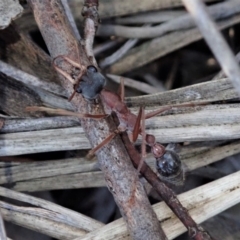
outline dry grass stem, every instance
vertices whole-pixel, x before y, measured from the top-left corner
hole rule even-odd
[[[64,239],[84,234],[84,233],[76,229],[76,225],[72,223],[82,223],[81,217],[77,222],[76,216],[81,215],[71,211],[58,206],[58,205],[23,194],[8,190],[1,187],[0,190],[0,195],[8,197],[36,205],[49,210],[48,211],[40,208],[19,207],[3,202],[1,202],[1,211],[5,219],[12,222],[35,229],[36,225],[34,224],[43,224],[41,231],[49,235]],[[240,183],[240,172],[237,172],[221,179],[182,194],[179,197],[180,201],[187,207],[193,217],[196,218],[198,223],[203,221],[234,205],[240,201],[240,194],[238,186]],[[121,239],[128,236],[126,227],[122,219],[121,219],[102,227],[101,225],[91,224],[87,224],[86,227],[95,226],[97,229],[80,239]],[[186,230],[181,223],[166,206],[164,202],[154,205],[154,209],[158,215],[160,221],[163,221],[163,227],[166,232],[169,239],[172,239]],[[57,223],[59,231],[54,231]],[[9,211],[10,205],[12,212],[10,216]],[[73,217],[71,216],[75,216],[72,221],[68,221]]]
[[[28,86],[40,88],[49,92],[62,96],[66,96],[66,93],[64,89],[55,83],[49,82],[44,81],[35,76],[34,76],[14,67],[9,64],[5,63],[4,62],[0,60],[0,71],[13,79],[14,79],[23,83]]]
[[[237,172],[219,180],[213,182],[179,195],[179,199],[182,203],[189,211],[192,217],[199,223],[211,217],[240,202],[240,189],[237,187],[240,183],[240,172]],[[162,221],[162,225],[169,239],[173,239],[182,233],[186,230],[182,224],[171,211],[166,205],[166,204],[162,202],[153,206],[154,210],[165,218],[161,218],[158,214],[159,221]],[[80,240],[98,240],[103,239],[109,240],[126,238],[128,235],[126,227],[122,219],[113,222],[105,226],[98,230],[92,232],[88,234],[84,237]],[[81,238],[77,238],[73,240],[79,240]]]
[[[167,115],[153,118],[146,121],[146,129],[147,133],[155,135],[158,141],[163,143],[176,142],[183,142],[188,141],[192,142],[201,141],[224,140],[236,139],[240,138],[239,104],[227,104],[223,105],[201,106],[191,108],[176,109],[175,115]],[[0,136],[0,156],[9,156],[32,153],[64,150],[85,149],[89,149],[90,145],[81,127],[73,127],[69,128],[62,128],[46,130],[31,132],[8,133]],[[30,130],[34,130],[34,124]],[[230,111],[232,115],[228,115]],[[21,140],[25,138],[25,142]],[[173,111],[169,113],[175,113]]]
[[[97,35],[102,36],[117,36],[127,38],[154,38],[159,37],[170,32],[175,31],[191,28],[195,26],[194,22],[190,14],[183,14],[185,15],[170,20],[165,23],[156,26],[150,27],[131,27],[115,25],[100,25],[98,29]],[[240,12],[239,0],[231,0],[223,3],[215,4],[208,8],[210,14],[213,19],[218,20],[223,20],[224,18],[228,18]]]
[[[139,90],[140,91],[149,94],[153,94],[159,92],[159,88],[157,88],[143,82],[136,81],[136,80],[124,77],[111,74],[107,74],[107,77],[114,81],[115,82],[119,84],[120,84],[122,78],[124,81],[124,86]]]
[[[56,204],[49,202],[45,200],[28,195],[11,190],[1,187],[0,188],[0,196],[16,200],[36,206],[35,208],[21,207],[17,211],[17,207],[15,208],[17,212],[26,213],[26,214],[32,211],[37,210],[35,215],[41,215],[41,209],[42,211],[43,217],[46,212],[45,217],[49,216],[50,220],[56,221],[63,223],[63,225],[67,225],[70,227],[78,228],[79,232],[85,232],[92,231],[102,226],[103,224],[84,215],[73,211]],[[9,209],[3,202],[2,202],[1,208]]]
[[[138,4],[133,0],[123,0],[117,3],[113,1],[103,0],[101,3],[99,10],[99,15],[100,13],[101,18],[106,18],[118,16],[127,15],[134,13],[138,13],[140,12],[154,10],[170,8],[178,7],[183,5],[181,0],[164,0],[154,1],[156,0],[142,1],[138,2]],[[79,13],[82,8],[83,4],[83,0],[74,0],[69,2],[71,8],[73,12],[75,19],[79,20]],[[216,2],[216,0],[203,0],[206,2]]]
[[[5,228],[2,216],[2,214],[0,214],[0,239],[3,240],[7,240],[8,239],[6,235]]]
[[[210,17],[205,5],[203,4],[201,0],[197,0],[193,1],[183,0],[186,7],[194,19],[196,24],[204,37],[210,48],[213,52],[216,58],[221,66],[223,70],[226,74],[231,80],[234,86],[240,95],[240,69],[238,64],[230,48],[220,32],[218,31],[217,27]],[[239,7],[240,9],[239,1],[231,0],[226,3],[238,3],[234,8]]]
[[[128,72],[132,70],[142,66],[150,62],[166,55],[176,50],[196,41],[201,39],[202,37],[198,29],[194,28],[193,29],[185,30],[174,32],[168,34],[143,43],[143,44],[132,49],[129,53],[116,63],[111,66],[108,72],[112,74],[117,74],[119,75],[123,73]],[[219,29],[223,29],[240,22],[240,14],[231,17],[227,19],[218,22]],[[158,49],[158,51],[155,50]]]
[[[151,24],[169,21],[180,16],[185,14],[186,12],[187,11],[180,10],[170,11],[172,10],[167,10],[165,11],[156,11],[144,13],[140,13],[136,15],[131,16],[122,18],[118,18],[115,20],[117,24]]]
[[[20,191],[38,191],[43,190],[66,189],[76,188],[95,187],[100,187],[105,186],[104,178],[101,172],[95,172],[98,170],[98,166],[95,161],[91,163],[81,158],[69,159],[54,161],[49,161],[46,163],[41,165],[37,162],[27,162],[23,163],[7,162],[1,164],[1,169],[0,174],[3,175],[0,179],[0,184],[11,185],[13,189]],[[201,146],[188,146],[181,149],[180,155],[185,167],[186,171],[190,172],[196,169],[213,163],[235,154],[240,153],[240,145],[239,141],[231,143],[215,142]],[[146,160],[147,164],[155,171],[155,160],[151,154],[148,154]],[[11,178],[5,174],[6,171],[11,172]],[[28,171],[24,172],[27,167]],[[7,161],[12,160],[8,158]]]

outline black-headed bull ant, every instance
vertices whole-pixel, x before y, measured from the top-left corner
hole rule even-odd
[[[64,71],[56,65],[54,60],[54,66],[58,72],[62,74],[66,78],[74,85],[74,91],[70,99],[71,100],[76,92],[81,93],[84,98],[89,101],[94,101],[99,95],[101,99],[105,109],[106,114],[110,115],[113,111],[117,115],[120,124],[117,129],[98,145],[89,152],[88,157],[92,156],[102,147],[107,144],[120,132],[127,131],[130,140],[133,144],[137,140],[139,133],[143,138],[146,144],[142,144],[142,161],[138,167],[138,172],[141,169],[142,163],[145,159],[145,145],[149,146],[156,160],[156,167],[161,179],[167,182],[177,185],[183,184],[185,178],[181,160],[175,150],[174,144],[170,144],[166,147],[157,142],[154,135],[148,134],[145,133],[145,120],[159,114],[178,106],[168,106],[146,114],[144,113],[144,109],[141,107],[137,116],[131,112],[124,102],[124,85],[121,81],[120,89],[120,93],[118,94],[105,89],[104,88],[106,81],[105,77],[93,65],[83,69],[82,66],[65,56],[60,56],[55,59],[59,58],[63,59],[74,68],[80,70],[80,74],[76,77],[73,78],[70,74]],[[82,114],[71,112],[61,109],[56,110],[43,107],[28,107],[26,111],[43,111],[55,114],[76,116],[82,118],[89,118],[98,119],[108,116],[106,115],[102,115]],[[194,106],[191,104],[186,104],[180,106]]]

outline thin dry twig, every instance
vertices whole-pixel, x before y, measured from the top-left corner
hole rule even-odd
[[[18,1],[10,0],[1,0],[0,3],[0,29],[3,29],[8,27],[14,19],[18,18],[22,14],[23,10],[22,6],[20,5]]]
[[[130,50],[129,53],[120,60],[114,64],[109,68],[109,73],[116,74],[120,75],[121,74],[137,68],[142,66],[150,62],[168,54],[178,49],[198,40],[203,38],[198,29],[194,28],[195,29],[183,30],[169,33],[160,37],[154,39],[146,42]],[[217,23],[220,30],[233,25],[240,22],[240,14],[228,18]]]
[[[4,124],[0,130],[0,133],[13,133],[30,131],[45,130],[50,129],[61,128],[74,127],[79,126],[79,122],[77,118],[69,117],[45,117],[43,118],[39,118],[29,119],[31,118],[23,119],[6,119]]]
[[[154,38],[159,37],[169,32],[191,28],[195,26],[194,22],[190,14],[185,14],[159,25],[151,27],[131,27],[115,25],[100,25],[96,35],[100,36],[118,36],[128,38]],[[209,13],[213,19],[218,20],[222,19],[227,18],[240,12],[240,6],[238,0],[229,1],[213,5],[208,8]]]
[[[239,196],[239,186],[240,172],[238,172],[228,176],[215,181],[179,195],[178,198],[188,210],[192,216],[196,219],[198,224],[232,206],[233,206],[240,201]],[[122,239],[130,239],[128,236],[127,229],[122,219],[120,219],[108,224],[101,228],[88,234],[84,237],[80,239],[83,240],[99,240],[103,239],[107,240]],[[166,232],[169,239],[173,239],[185,231],[186,231],[185,227],[181,223],[166,205],[164,202],[162,202],[153,206],[153,207],[157,213],[163,213],[164,218],[158,215],[159,219],[162,223],[163,227]],[[78,238],[73,240],[79,240]]]
[[[2,176],[0,179],[0,183],[11,187],[15,190],[22,191],[35,191],[44,190],[65,189],[91,187],[102,187],[106,185],[104,181],[103,174],[100,172],[96,172],[99,168],[97,163],[95,162],[90,163],[81,158],[60,160],[56,161],[48,161],[43,165],[39,165],[39,162],[24,162],[18,163],[15,161],[20,161],[19,158],[15,159],[10,157],[6,158],[2,157],[1,160],[6,162],[1,162],[1,169],[0,173]],[[223,159],[223,158],[231,156],[240,152],[240,145],[239,141],[231,143],[224,143],[214,142],[214,144],[211,142],[203,146],[193,145],[197,147],[190,146],[181,148],[180,157],[183,163],[186,172],[190,172],[196,169],[210,164]],[[156,161],[150,153],[146,160],[147,164],[155,171]],[[28,171],[24,171],[27,167]]]
[[[174,7],[178,7],[183,5],[181,0],[159,0],[157,1],[153,0],[143,1],[139,1],[137,5],[135,0],[124,0],[116,2],[107,0],[102,0],[101,2],[102,4],[99,10],[99,13],[102,18],[106,18],[124,15],[128,15],[133,13],[137,13],[141,12],[168,8],[173,9]],[[83,5],[83,1],[81,0],[73,0],[69,2],[71,8],[73,12],[74,17],[79,21],[79,10]],[[215,2],[218,0],[203,0],[206,2]]]
[[[203,35],[206,41],[226,74],[231,80],[234,86],[237,90],[240,95],[240,69],[231,50],[221,34],[218,30],[217,27],[210,17],[206,7],[201,0],[191,1],[183,0],[183,2],[190,13],[194,19],[199,29]],[[240,7],[239,1],[235,1],[238,4],[234,7]],[[233,3],[234,1],[227,1]]]
[[[138,81],[128,78],[111,74],[107,74],[107,77],[111,79],[115,82],[119,84],[120,84],[122,78],[124,81],[124,86],[130,87],[138,90],[145,93],[151,94],[159,92],[159,89],[152,86],[143,82]]]
[[[94,56],[93,49],[93,44],[95,36],[96,31],[98,27],[99,20],[98,9],[98,0],[93,1],[89,0],[85,0],[84,3],[83,9],[82,10],[82,14],[84,18],[84,48],[87,56],[91,63],[96,67],[98,66],[97,63],[97,62]]]
[[[71,9],[70,9],[68,0],[61,0],[65,10],[65,12],[70,23],[75,35],[76,39],[80,41],[81,39],[81,37],[77,27],[76,23],[72,14]]]
[[[122,18],[116,18],[115,22],[119,24],[151,24],[169,21],[180,16],[185,14],[186,12],[181,10],[177,10],[173,11],[169,10],[164,10],[166,11],[156,11],[144,13],[140,13],[136,15],[131,16]]]
[[[204,102],[204,103],[211,102],[223,101],[234,100],[238,99],[239,97],[237,92],[232,85],[230,79],[220,79],[218,80],[210,81],[185,87],[182,88],[156,94],[148,95],[144,96],[130,97],[126,98],[125,101],[129,107],[138,107],[147,105],[148,106],[158,106],[178,104],[189,102],[195,103],[199,103]]]
[[[109,66],[114,63],[120,59],[133,47],[137,44],[138,40],[139,39],[129,39],[129,40],[115,52],[110,56],[106,57],[100,64],[101,69],[102,68],[105,68]]]
[[[103,224],[84,215],[73,211],[42,199],[38,198],[11,190],[1,187],[0,188],[0,195],[5,197],[8,198],[13,199],[34,205],[34,206],[42,208],[44,210],[49,210],[48,213],[52,212],[52,216],[54,217],[54,213],[58,216],[60,217],[58,221],[68,225],[79,229],[82,233],[92,231],[99,228],[99,227],[103,226]],[[62,214],[65,217],[61,217]],[[23,218],[22,221],[24,220]]]
[[[2,216],[1,212],[0,215],[0,239],[3,240],[7,240],[6,231],[5,233],[5,228]]]
[[[147,120],[146,123],[146,130],[149,134],[153,134],[159,142],[165,143],[190,141],[191,142],[202,141],[225,140],[236,139],[240,138],[239,104],[228,104],[224,105],[205,106],[190,108],[176,109],[171,111],[166,115]],[[10,156],[31,153],[63,150],[86,149],[91,148],[82,128],[78,127],[63,128],[45,130],[40,129],[49,128],[52,120],[47,121],[41,120],[39,127],[40,131],[30,132],[27,131],[39,129],[34,124],[37,120],[29,120],[29,124],[25,127],[24,124],[26,121],[5,120],[13,124],[12,128],[15,129],[19,126],[20,130],[28,132],[9,133],[0,136],[0,156]],[[60,126],[61,122],[52,125],[56,128]],[[7,123],[5,131],[11,131],[8,124]],[[77,123],[71,122],[72,126],[73,126]],[[230,112],[232,116],[228,116]],[[21,141],[24,137],[25,141]]]
[[[10,65],[11,64],[4,63],[4,62],[0,60],[0,72],[17,81],[19,81],[23,83],[27,86],[37,87],[53,93],[62,96],[66,96],[66,93],[64,89],[55,83],[51,82],[46,82],[42,80],[37,77],[27,73]]]

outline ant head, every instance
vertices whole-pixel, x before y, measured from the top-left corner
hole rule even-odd
[[[175,175],[182,169],[182,165],[179,157],[176,153],[172,151],[166,150],[166,151],[163,156],[156,159],[156,167],[160,175],[164,177],[167,177]]]
[[[76,90],[77,92],[82,94],[82,96],[87,100],[91,100],[89,101],[96,99],[97,97],[104,87],[106,83],[106,80],[104,76],[99,72],[98,71],[96,67],[92,66],[88,66],[86,74],[84,75],[76,88]]]

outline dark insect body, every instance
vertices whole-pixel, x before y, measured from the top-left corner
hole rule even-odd
[[[99,95],[104,105],[105,111],[108,114],[115,112],[119,120],[118,130],[113,133],[105,140],[96,147],[90,151],[89,156],[93,155],[93,154],[103,146],[111,141],[111,140],[118,132],[127,131],[129,138],[131,142],[136,142],[138,135],[143,133],[141,132],[146,130],[144,128],[142,131],[140,122],[141,120],[142,110],[141,108],[138,115],[133,114],[123,101],[124,97],[123,85],[121,85],[121,90],[122,90],[120,95],[111,91],[104,89],[105,83],[106,81],[104,76],[100,73],[97,70],[94,66],[89,66],[86,73],[80,80],[76,89],[77,92],[82,94],[85,99],[90,100],[95,100],[97,95]],[[164,146],[157,142],[154,136],[149,134],[146,134],[144,139],[146,144],[151,147],[152,154],[153,154],[156,160],[156,167],[158,172],[163,180],[171,183],[177,185],[183,184],[185,178],[183,170],[181,161],[178,155],[174,150],[173,144],[169,144],[166,148]],[[167,110],[171,109],[173,107],[169,107],[163,108],[153,112],[145,115],[145,119],[152,117],[158,114]]]
[[[105,117],[113,112],[117,115],[119,122],[119,127],[98,145],[96,147],[89,151],[88,157],[92,157],[98,150],[108,143],[119,133],[125,131],[127,132],[130,140],[133,144],[137,139],[139,134],[142,135],[144,143],[142,146],[142,161],[137,168],[139,172],[141,168],[146,154],[145,144],[149,146],[156,160],[156,167],[161,179],[167,182],[177,185],[183,184],[185,177],[181,161],[171,144],[166,147],[157,142],[154,135],[148,134],[145,133],[145,120],[168,110],[172,109],[173,106],[168,106],[152,112],[145,114],[142,106],[140,109],[138,115],[132,113],[124,102],[124,85],[121,81],[120,90],[120,94],[115,93],[105,89],[106,81],[105,77],[98,71],[96,67],[91,65],[86,68],[65,56],[59,56],[53,60],[55,69],[71,82],[74,86],[74,91],[70,99],[71,100],[76,92],[81,94],[88,101],[95,101],[98,96],[101,98],[105,111],[107,115],[96,115],[76,113],[72,113],[68,111],[59,109],[55,110],[42,107],[30,107],[28,111],[46,111],[52,113],[77,116],[81,118],[90,118],[97,119]],[[61,69],[55,62],[59,57],[71,65],[73,73],[72,75]],[[188,104],[180,106],[190,106]]]

